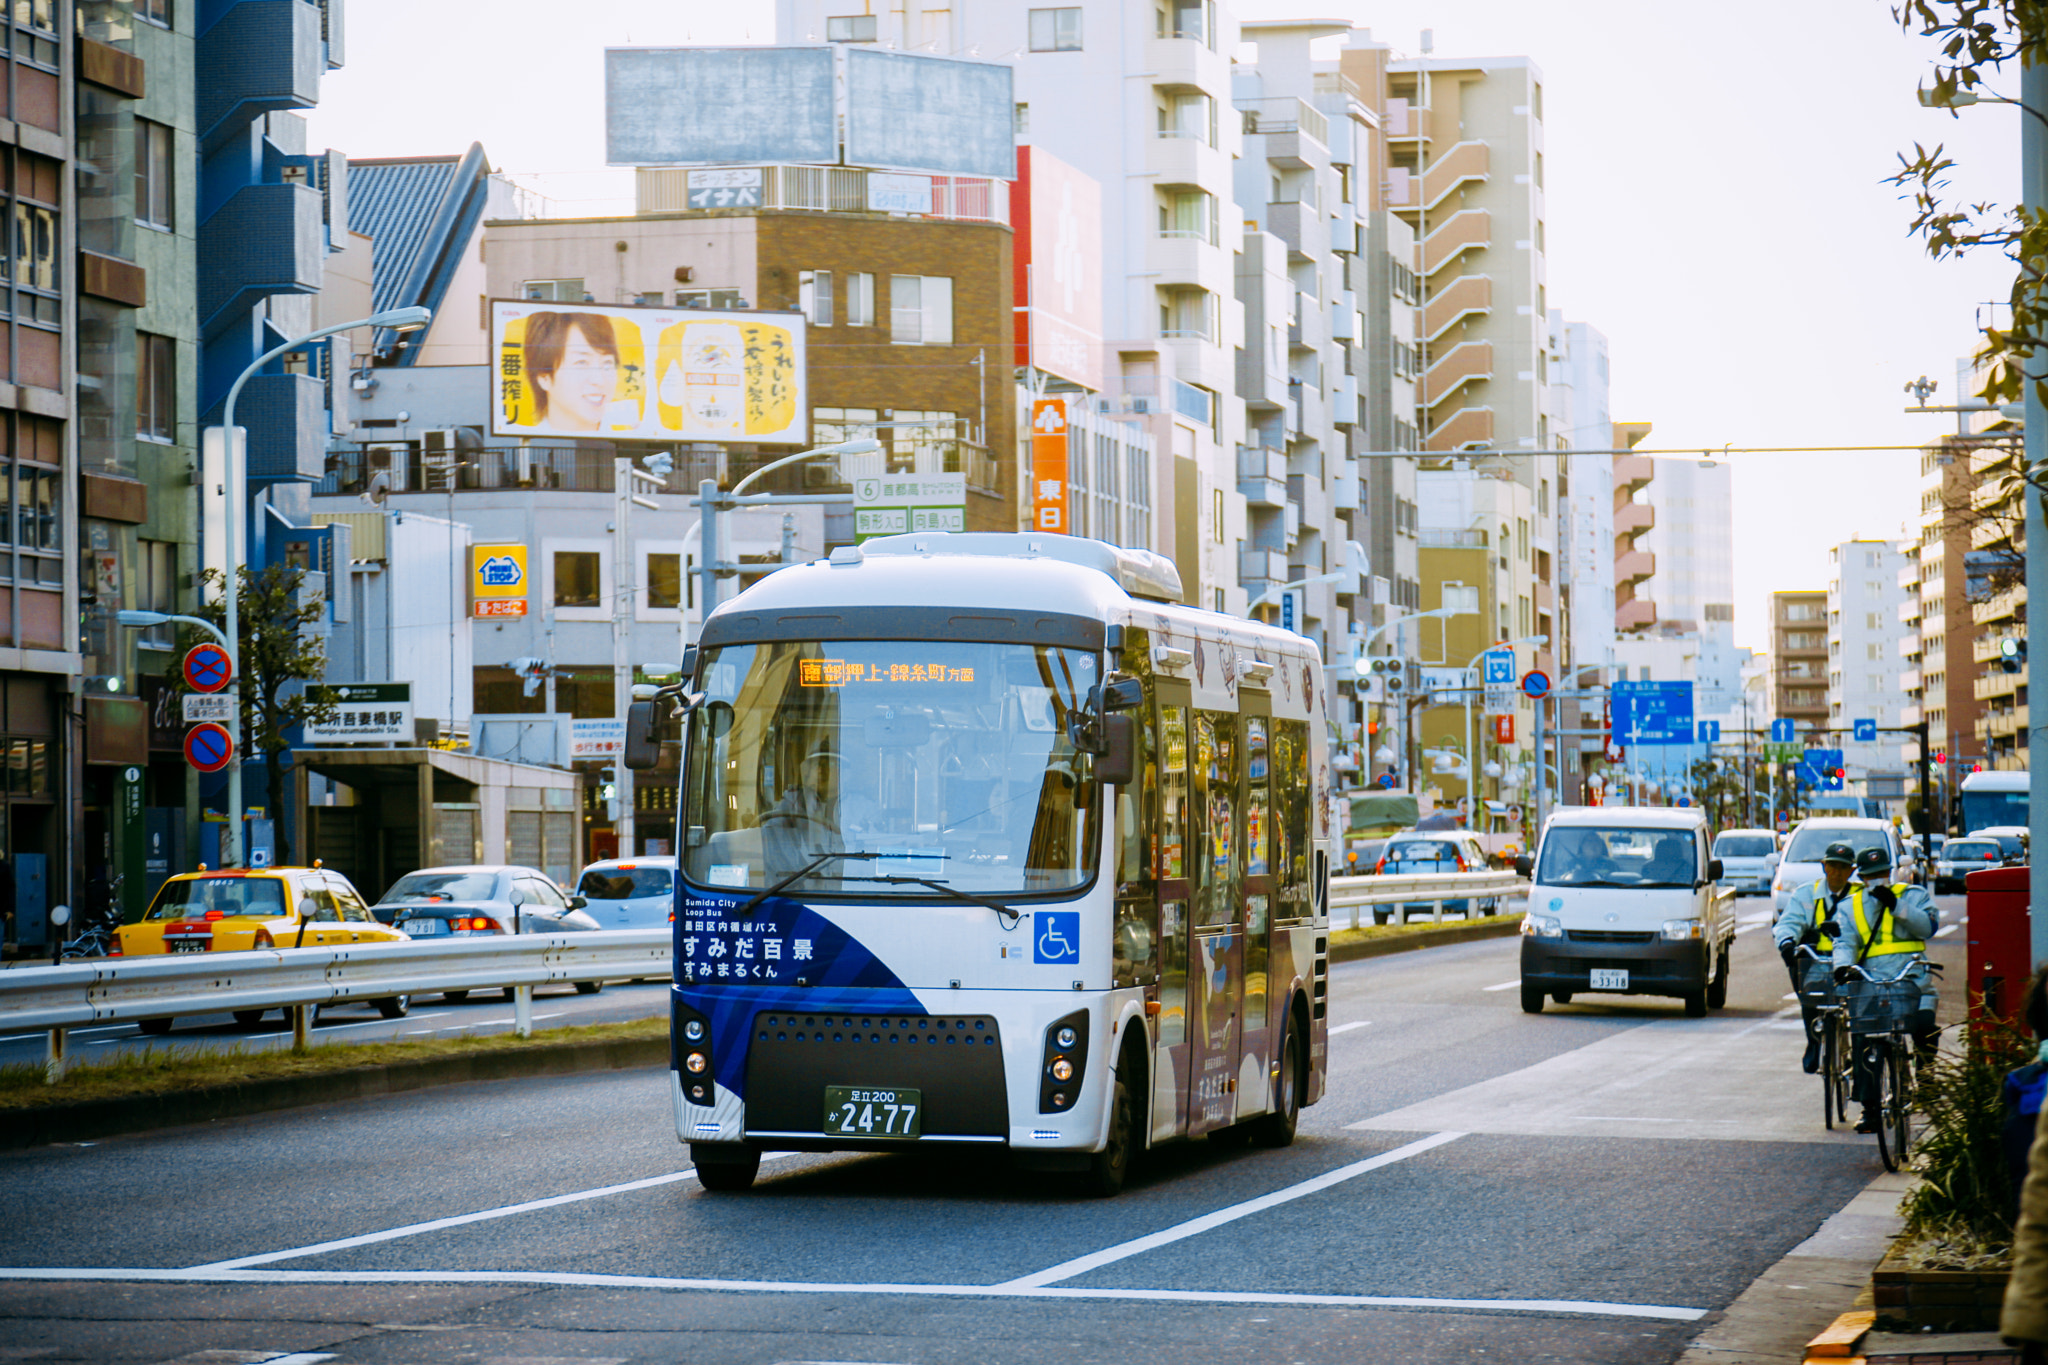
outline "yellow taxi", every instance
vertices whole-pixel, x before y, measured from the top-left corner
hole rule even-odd
[[[378,922],[345,876],[317,867],[203,870],[171,877],[161,887],[142,920],[119,927],[112,954],[118,956],[346,946],[353,943],[408,942],[408,934]],[[402,1017],[410,1006],[406,996],[374,1002],[386,1018]],[[168,1029],[170,1020],[142,1020],[143,1032],[160,1033]],[[236,1020],[246,1026],[260,1018],[262,1011],[235,1011]]]

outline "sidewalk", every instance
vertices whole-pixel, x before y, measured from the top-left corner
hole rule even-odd
[[[1867,1331],[1868,1317],[1842,1322],[1843,1316],[1871,1309],[1871,1275],[1903,1225],[1896,1206],[1914,1178],[1903,1172],[1882,1174],[1749,1287],[1679,1357],[1676,1365],[1798,1365],[1803,1361],[1837,1360],[1843,1365],[1973,1365],[2018,1359],[1993,1333],[1891,1335]]]

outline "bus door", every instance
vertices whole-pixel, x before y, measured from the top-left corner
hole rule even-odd
[[[1273,828],[1270,696],[1240,687],[1244,793],[1241,820],[1243,996],[1241,1062],[1237,1075],[1265,1078],[1269,1073],[1278,1036],[1270,1011],[1282,994],[1271,989],[1276,876]],[[1250,1118],[1270,1109],[1270,1087],[1260,1081],[1239,1086],[1235,1111],[1238,1119]]]
[[[1236,1085],[1241,1055],[1245,960],[1241,868],[1243,751],[1239,717],[1231,712],[1195,710],[1190,775],[1190,798],[1196,846],[1189,980],[1189,1026],[1192,1043],[1189,1135],[1198,1135],[1236,1122]]]
[[[1192,1046],[1189,1039],[1190,931],[1196,850],[1190,777],[1193,727],[1188,683],[1162,677],[1156,679],[1157,723],[1156,805],[1153,809],[1155,878],[1159,925],[1158,1011],[1153,1064],[1152,1135],[1156,1142],[1188,1132]]]

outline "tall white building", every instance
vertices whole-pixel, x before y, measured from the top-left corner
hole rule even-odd
[[[1615,619],[1613,462],[1606,456],[1565,457],[1562,468],[1558,503],[1559,589],[1565,602],[1571,661],[1576,668],[1602,664],[1614,658]],[[1559,422],[1559,433],[1569,448],[1593,450],[1609,448],[1613,430],[1609,393],[1609,353],[1607,337],[1589,323],[1565,321],[1553,313],[1553,332],[1561,338],[1562,361],[1553,391],[1553,411]]]
[[[1901,644],[1907,632],[1900,613],[1906,590],[1899,585],[1904,559],[1892,541],[1855,538],[1830,549],[1831,578],[1827,592],[1829,726],[1838,731],[1828,746],[1842,748],[1851,780],[1875,772],[1899,772],[1899,741],[1897,735],[1880,735],[1877,743],[1855,744],[1848,734],[1856,720],[1874,720],[1879,727],[1899,727],[1918,706],[1902,685]]]
[[[1683,630],[1733,620],[1732,468],[1724,462],[1704,467],[1693,461],[1661,460],[1647,492],[1656,515],[1639,543],[1656,557],[1656,569],[1646,592],[1657,604],[1658,623]]]

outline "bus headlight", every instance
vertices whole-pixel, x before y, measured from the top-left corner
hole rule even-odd
[[[1668,920],[1661,926],[1661,937],[1667,940],[1680,941],[1701,939],[1704,933],[1703,921],[1693,918]]]
[[[1083,1083],[1089,1043],[1087,1011],[1077,1011],[1055,1021],[1046,1028],[1043,1036],[1040,1099],[1040,1113],[1047,1113],[1067,1109],[1074,1100],[1073,1089]]]
[[[1561,938],[1563,933],[1562,923],[1560,917],[1530,913],[1525,916],[1522,926],[1522,935],[1543,938]]]
[[[1074,1072],[1073,1064],[1065,1057],[1058,1057],[1053,1062],[1050,1069],[1050,1073],[1054,1080],[1063,1084],[1072,1079]]]
[[[684,1062],[685,1068],[693,1074],[702,1074],[708,1066],[708,1060],[703,1052],[693,1051],[686,1055]]]
[[[704,1039],[706,1032],[705,1026],[702,1020],[692,1019],[686,1023],[683,1032],[686,1040],[693,1043],[700,1042]]]

